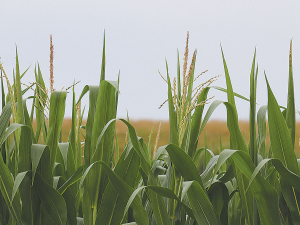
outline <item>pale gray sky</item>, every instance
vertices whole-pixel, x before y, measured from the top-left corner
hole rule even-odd
[[[165,75],[165,58],[169,62],[170,76],[175,76],[176,72],[177,49],[179,48],[181,64],[183,60],[186,32],[190,31],[190,55],[197,48],[196,74],[209,70],[198,82],[204,81],[213,76],[223,74],[214,85],[226,87],[220,47],[221,42],[231,77],[234,91],[249,97],[249,77],[253,54],[256,46],[259,71],[257,100],[260,106],[267,103],[267,94],[263,71],[265,70],[279,104],[286,106],[287,91],[289,42],[293,38],[293,56],[296,106],[299,110],[299,97],[300,46],[300,2],[287,0],[283,1],[275,0],[246,1],[220,0],[202,1],[180,0],[128,1],[63,1],[42,1],[38,0],[16,1],[2,0],[0,10],[0,56],[6,71],[12,80],[12,72],[15,62],[15,46],[17,45],[22,72],[30,65],[32,65],[23,81],[27,83],[34,80],[34,65],[39,62],[46,82],[49,76],[49,35],[53,34],[54,54],[54,86],[57,90],[70,85],[75,81],[82,80],[75,88],[78,97],[85,85],[99,83],[104,28],[106,35],[106,79],[116,80],[120,69],[120,88],[121,94],[119,100],[118,117],[126,117],[127,109],[131,119],[168,119],[167,105],[158,111],[159,106],[167,97],[167,86],[158,74],[158,69]],[[239,119],[248,119],[249,103],[237,99]],[[226,119],[226,109],[222,105],[212,116],[216,119]],[[215,99],[226,100],[226,95],[212,90],[208,97],[215,95]],[[66,111],[67,116],[71,116],[71,95],[69,95]],[[88,105],[88,99],[86,95],[83,104]]]

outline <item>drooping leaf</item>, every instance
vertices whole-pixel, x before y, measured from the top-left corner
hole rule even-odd
[[[203,189],[197,181],[190,181],[190,184],[184,187],[187,189],[187,193],[190,204],[195,217],[198,224],[208,224],[206,225],[215,224],[220,224],[220,222],[209,199]]]
[[[103,223],[109,225],[116,224],[120,224],[125,210],[125,214],[127,212],[125,208],[126,202],[122,199],[118,193],[113,187],[112,183],[109,182],[105,190],[101,204],[97,214],[96,224]],[[124,151],[119,160],[115,168],[114,169],[114,173],[124,181],[131,187],[133,188],[134,184],[136,181],[139,165],[140,167],[140,161],[139,157],[136,152],[132,149],[127,156],[126,151]]]
[[[135,189],[132,188],[116,175],[115,174],[109,167],[106,163],[99,161],[95,162],[88,167],[84,173],[80,182],[79,187],[79,189],[82,185],[87,175],[92,167],[96,164],[101,164],[103,169],[105,170],[113,186],[120,196],[126,203]],[[132,207],[134,211],[136,211],[135,215],[136,222],[140,224],[148,224],[148,218],[147,213],[144,208],[140,199],[140,198],[136,197],[131,206]]]
[[[52,172],[49,159],[50,157],[50,151],[48,146],[39,144],[33,144],[32,147],[31,151],[32,171],[32,184],[34,181],[36,172],[38,172],[39,171],[44,180],[49,184],[52,184]]]
[[[279,211],[279,206],[278,195],[276,191],[261,175],[262,174],[257,174],[257,175],[250,186],[251,191],[256,200],[260,219],[262,224],[280,224]],[[232,158],[236,166],[243,174],[247,179],[248,184],[255,169],[255,167],[249,155],[242,151],[226,149],[221,152],[215,170],[216,172],[227,159]]]
[[[52,187],[43,180],[39,173],[36,173],[34,184],[38,191],[41,201],[47,212],[53,221],[57,224],[65,225],[67,220],[67,210],[66,203],[63,197]]]
[[[15,198],[13,201],[12,199],[13,181],[11,174],[8,168],[4,162],[1,154],[0,157],[0,190],[3,197],[6,203],[11,214],[17,223],[20,223],[21,219],[21,207],[19,199]]]

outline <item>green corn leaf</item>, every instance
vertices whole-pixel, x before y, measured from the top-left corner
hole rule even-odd
[[[184,208],[187,212],[190,217],[194,218],[194,216],[192,210],[179,199],[172,190],[168,188],[164,188],[159,186],[153,185],[149,185],[147,186],[142,186],[136,189],[135,190],[130,197],[127,203],[125,210],[125,212],[128,210],[131,204],[137,195],[144,189],[150,189],[155,192],[161,196],[168,198],[177,200],[180,204],[181,203]]]
[[[31,185],[32,181],[31,180],[32,171],[26,171],[18,174],[15,179],[14,184],[12,195],[13,200],[15,196],[18,190],[19,190],[22,201],[22,220],[23,224],[29,224],[33,225],[37,223],[35,220],[34,215],[38,210],[35,209],[39,207],[39,199],[35,197],[34,196],[35,191]]]
[[[81,94],[77,103],[78,105],[78,103],[85,94],[89,91],[89,108],[87,120],[85,130],[86,135],[85,136],[84,157],[84,164],[87,168],[92,162],[91,161],[93,155],[94,149],[91,148],[92,139],[96,139],[97,138],[92,138],[93,132],[93,127],[95,120],[96,109],[98,96],[99,92],[99,86],[94,86],[88,85],[86,86],[85,86]],[[84,195],[83,200],[83,207],[85,222],[88,223],[92,223],[93,219],[92,210],[91,211],[92,201],[93,196],[89,196],[89,193],[90,192],[86,191],[82,194]],[[96,216],[96,210],[94,213],[94,219]],[[87,184],[89,189],[92,186]]]
[[[221,223],[220,222],[211,203],[204,190],[197,181],[189,181],[187,185],[185,187],[189,201],[190,204],[194,215],[198,224],[216,225]]]
[[[288,127],[281,111],[273,93],[269,85],[266,75],[265,75],[268,91],[268,120],[271,145],[273,156],[281,161],[285,167],[287,167],[289,170],[298,175],[299,173],[298,165],[296,157],[294,150],[291,136]],[[293,222],[300,221],[300,217],[299,202],[296,196],[298,195],[297,191],[286,182],[285,180],[281,179],[280,182],[282,190],[282,193],[291,213],[291,215]]]
[[[66,189],[62,195],[66,203],[67,211],[67,216],[68,224],[77,224],[77,218],[76,220],[77,211],[75,205],[76,200],[75,197],[70,189]],[[58,190],[67,182],[64,177],[59,177],[57,184]]]
[[[262,224],[276,224],[280,225],[279,208],[278,195],[276,191],[261,175],[262,174],[257,174],[257,175],[250,186],[251,191],[256,200],[257,205],[260,218]],[[251,159],[248,154],[242,151],[226,149],[221,152],[218,160],[215,171],[217,171],[226,160],[232,158],[237,168],[244,174],[247,179],[248,183],[251,178],[253,173],[255,169],[254,165]]]
[[[149,159],[145,153],[145,151],[143,151],[141,145],[138,140],[138,138],[136,134],[136,132],[134,128],[130,123],[123,119],[119,119],[128,127],[129,135],[130,139],[133,146],[133,148],[137,153],[140,157],[141,158],[142,166],[141,164],[142,167],[148,175],[150,172],[150,162],[147,160]]]
[[[12,124],[1,134],[0,139],[0,145],[2,145],[7,138],[14,132],[18,129],[23,126],[24,126],[26,125],[14,123]]]
[[[274,95],[270,87],[266,76],[265,76],[267,84],[268,92],[268,113],[269,129],[271,145],[274,157],[280,159],[287,168],[296,174],[299,174],[299,171],[296,157],[293,146],[291,137],[289,132],[288,127],[282,114],[279,107]]]
[[[291,137],[293,146],[295,145],[295,121],[295,109],[294,90],[293,76],[292,59],[292,41],[291,39],[290,45],[289,64],[289,72],[288,91],[287,109],[286,116],[286,120],[288,128],[290,132]]]
[[[80,182],[79,187],[79,189],[82,185],[87,175],[92,167],[97,164],[101,164],[103,169],[105,170],[113,186],[120,196],[126,203],[134,191],[134,190],[114,173],[109,167],[106,163],[99,161],[95,162],[88,167],[84,173]],[[147,213],[144,208],[140,199],[140,198],[136,197],[133,202],[131,206],[132,207],[134,211],[136,211],[135,215],[136,222],[139,224],[148,224],[148,218]]]
[[[78,134],[77,141],[76,146],[77,144],[77,166],[79,166],[83,164],[83,154],[82,149],[81,136],[82,132],[81,128],[82,126],[83,116],[85,112],[85,106],[82,111],[81,115],[79,119],[79,123],[77,129]],[[84,137],[86,136],[82,135],[84,139],[86,138]]]
[[[66,143],[58,143],[59,150],[60,150],[63,161],[63,165],[65,166],[65,170],[67,170],[68,166],[67,168],[68,162],[68,151],[70,147],[70,143],[68,142]]]
[[[76,146],[76,131],[77,115],[76,111],[75,94],[75,90],[73,85],[72,91],[72,95],[73,99],[72,104],[72,116],[71,120],[72,120],[71,128],[69,136],[70,147],[71,145],[70,151],[68,151],[68,156],[69,160],[68,161],[70,162],[69,167],[67,170],[67,175],[68,177],[75,172],[76,165],[77,161]]]
[[[52,170],[51,170],[49,158],[50,158],[50,151],[48,146],[39,144],[33,144],[32,147],[31,151],[32,171],[32,183],[34,183],[35,175],[39,170],[43,177],[46,182],[51,183],[52,183]]]
[[[97,101],[97,99],[99,91],[99,86],[85,86],[84,90],[83,91],[81,95],[81,96],[85,95],[83,93],[89,91],[89,108],[85,131],[86,131],[85,145],[84,150],[84,155],[85,165],[89,166],[91,162],[92,153],[91,152],[91,145],[92,137],[93,127],[95,116]],[[80,96],[79,101],[81,98]]]
[[[53,91],[51,94],[50,104],[49,121],[49,130],[47,136],[47,146],[49,146],[50,150],[50,164],[51,168],[53,168],[56,156],[56,151],[57,151],[59,136],[61,131],[65,110],[65,103],[67,91]]]
[[[53,172],[53,176],[58,177],[64,177],[62,178],[66,179],[65,172],[65,170],[63,164],[56,162],[55,163]],[[57,187],[54,185],[58,185],[53,183],[53,187]]]
[[[184,209],[191,218],[194,218],[194,215],[192,209],[179,199],[176,195],[171,189],[158,186],[154,185],[149,185],[146,187],[152,190],[158,194],[164,197],[168,198],[173,199],[179,202],[181,206],[183,206]]]
[[[266,158],[266,149],[265,142],[267,134],[266,122],[266,118],[267,106],[265,105],[266,106],[261,106],[257,113],[257,126],[258,130],[257,137],[258,149],[258,153],[264,158]]]
[[[295,119],[295,109],[294,90],[293,74],[292,61],[292,40],[290,43],[289,66],[289,72],[288,91],[287,107],[286,116],[286,121],[290,134],[292,141],[293,147],[295,144],[295,128],[296,124]]]
[[[168,144],[165,148],[169,154],[171,159],[174,164],[176,168],[184,178],[184,179],[188,181],[195,180],[199,183],[202,188],[203,188],[202,180],[195,165],[190,157],[181,149],[177,146],[173,144]]]
[[[228,223],[228,204],[230,199],[229,198],[229,194],[228,190],[226,186],[223,182],[214,182],[213,184],[207,192],[211,202],[215,210],[216,216],[217,214],[220,219],[220,224],[225,225],[229,224]]]
[[[203,170],[205,170],[210,159],[211,159],[211,154],[209,154],[209,150],[211,152],[208,148],[207,145],[207,131],[204,135],[204,149],[205,147],[204,151],[203,164]],[[213,157],[215,155],[213,154],[212,154]]]
[[[193,158],[198,144],[198,139],[201,132],[200,131],[200,126],[203,112],[204,108],[205,105],[201,105],[196,108],[191,122],[191,130],[190,134],[188,151],[188,155]],[[197,104],[199,104],[207,99],[207,95],[209,90],[207,87],[203,89],[199,97],[198,96]]]
[[[28,171],[24,171],[26,172],[22,172],[17,175],[15,179],[13,188],[12,192],[12,196],[11,199],[13,200],[18,190],[20,185],[24,179],[25,177],[29,172],[29,174],[32,172]]]
[[[24,125],[15,123],[13,123],[6,129],[5,129],[0,136],[0,146],[3,146],[3,144],[11,134],[17,130]],[[16,172],[16,163],[10,161],[12,161],[16,159],[16,157],[9,157],[7,156],[11,156],[13,150],[15,146],[15,140],[13,139],[10,148],[7,144],[5,151],[6,149],[6,164],[10,166],[13,166],[13,168],[12,172]],[[2,128],[4,129],[4,127]],[[8,122],[7,123],[8,125]]]
[[[37,224],[36,218],[35,215],[39,210],[40,204],[38,196],[33,196],[38,194],[37,193],[31,185],[32,181],[31,180],[31,174],[27,174],[24,178],[20,186],[19,190],[22,201],[22,220],[23,224],[29,224],[33,225]]]
[[[222,56],[224,68],[226,81],[227,88],[227,92],[228,102],[232,104],[235,109],[236,109],[236,107],[234,97],[233,90],[229,74],[227,66],[224,55],[222,47],[221,48]]]
[[[166,205],[162,196],[158,194],[154,191],[152,190],[148,190],[148,195],[155,218],[156,224],[159,225],[171,225],[170,219],[168,214]],[[156,182],[154,177],[151,173],[148,182],[149,185],[156,185]]]
[[[101,82],[101,83],[97,100],[94,122],[98,126],[93,126],[92,134],[91,147],[91,153],[90,157],[91,162],[99,161],[100,160],[110,164],[112,155],[113,148],[114,134],[114,121],[106,130],[102,138],[98,144],[98,138],[101,134],[103,129],[108,122],[116,117],[116,88],[114,84],[105,80]],[[89,197],[91,202],[86,204],[91,206],[88,206],[84,207],[84,211],[89,207],[93,207],[93,221],[95,221],[97,213],[98,203],[98,198],[101,199],[107,183],[106,174],[102,170],[98,163],[91,171],[88,177],[88,181],[85,185],[85,189],[90,193],[93,193],[93,197]],[[85,211],[85,213],[90,213],[91,209],[89,212]]]
[[[41,201],[47,212],[56,225],[57,224],[65,225],[67,220],[67,210],[66,203],[63,197],[52,187],[48,184],[43,179],[39,173],[36,173],[34,184],[38,191]]]
[[[94,124],[95,123],[98,126],[94,126],[92,136],[95,137],[99,137],[102,131],[105,126],[110,120],[115,118],[116,114],[116,107],[115,94],[117,90],[115,88],[111,83],[107,81],[102,81],[99,91],[99,95],[97,99],[97,104]],[[110,149],[112,148],[114,131],[113,133],[114,126],[110,126],[106,131],[103,138],[98,145],[98,138],[94,138],[93,137],[91,144],[91,148],[93,152],[92,154],[93,162],[103,159],[107,163],[111,155],[106,154],[110,151],[103,152],[103,147]]]
[[[200,154],[206,149],[203,147],[198,149],[197,149],[194,154],[193,161],[196,166],[197,166],[200,158]]]
[[[24,115],[25,125],[27,125],[30,129],[32,142],[34,143],[38,142],[35,139],[35,137],[32,124],[32,120],[29,115],[26,104],[26,100],[28,99],[24,99],[23,102],[23,107]]]
[[[22,79],[31,66],[31,64],[28,68],[27,66],[27,69],[21,74],[20,78]]]
[[[17,99],[17,123],[22,124],[24,124],[24,120],[23,103],[22,97],[21,82],[20,74],[19,63],[17,49],[16,50],[16,81]]]
[[[231,144],[234,150],[235,149],[239,149],[245,151],[247,151],[247,147],[243,137],[240,130],[237,117],[236,110],[232,104],[227,102],[224,102],[225,105],[227,109],[227,126],[229,130],[230,134]]]
[[[21,223],[21,207],[20,202],[16,197],[13,201],[12,199],[13,181],[12,176],[8,168],[4,162],[1,154],[0,157],[0,190],[3,197],[7,205],[10,212],[14,219],[17,223]]]
[[[84,169],[84,165],[80,166],[72,176],[61,185],[57,191],[61,194],[65,194],[64,193],[67,189],[70,186],[80,180],[83,174]]]
[[[227,93],[227,89],[225,88],[220,87],[216,86],[211,86],[207,88],[212,88],[223,92]],[[233,95],[241,99],[246,101],[250,101],[251,100],[235,92],[233,92]]]
[[[254,165],[257,165],[257,154],[256,135],[256,123],[255,119],[256,111],[256,87],[257,73],[255,73],[255,67],[256,49],[255,51],[252,64],[252,66],[250,76],[250,111],[249,126],[250,132],[249,149],[249,153],[254,163]]]
[[[105,190],[101,204],[97,214],[96,225],[101,223],[109,225],[116,224],[120,224],[124,213],[126,214],[127,210],[125,209],[126,203],[120,196],[117,191],[113,187],[112,182],[109,182]],[[131,187],[133,187],[136,181],[139,165],[140,167],[140,161],[139,157],[135,151],[129,151],[128,156],[126,151],[123,152],[115,168],[114,169],[114,173]]]
[[[251,184],[251,183],[256,176],[266,163],[271,162],[283,179],[285,180],[298,191],[300,191],[300,176],[292,172],[284,166],[282,162],[278,159],[274,158],[269,158],[262,160],[255,169],[252,175],[251,179],[249,183],[249,187]]]
[[[2,112],[0,116],[0,135],[1,137],[3,133],[4,133],[7,126],[10,120],[11,114],[12,113],[11,108],[11,104],[9,101],[4,107],[2,110]]]
[[[224,103],[227,109],[227,126],[229,130],[230,134],[230,147],[233,149],[237,149],[241,150],[245,152],[247,151],[247,147],[243,137],[240,131],[238,120],[238,116],[236,107],[235,102],[233,90],[228,70],[227,66],[223,52],[222,47],[221,48],[224,68],[226,80],[227,90],[227,94],[228,102]],[[245,218],[248,224],[254,224],[256,219],[255,212],[256,214],[254,199],[252,193],[248,192],[245,192],[246,188],[247,188],[248,180],[238,167],[234,166],[234,170],[237,181],[238,186],[240,195],[242,202],[242,207],[244,212]]]
[[[228,102],[224,102],[219,100],[215,100],[210,106],[202,122],[201,127],[199,133],[201,133],[209,119],[215,109],[222,103],[226,106],[227,110],[227,125],[230,132],[231,141],[234,148],[239,149],[246,151],[247,149],[244,139],[240,131],[237,117],[236,110],[233,106],[233,105]]]
[[[21,129],[20,139],[19,146],[19,161],[18,168],[19,172],[21,172],[31,170],[31,150],[32,140],[31,136],[32,134],[31,129],[27,126],[23,126]]]
[[[178,127],[177,120],[177,116],[174,108],[173,101],[172,91],[169,74],[168,69],[168,65],[166,61],[167,76],[168,86],[168,96],[169,114],[170,134],[170,143],[177,144],[178,146],[178,130],[177,125]]]
[[[212,102],[209,107],[207,111],[201,124],[201,126],[199,131],[199,135],[201,134],[204,128],[212,114],[217,107],[222,103],[223,103],[223,101],[217,100],[216,100]]]
[[[76,167],[74,157],[75,159],[74,153],[76,153],[73,149],[72,145],[70,143],[67,153],[67,166],[66,177],[69,178],[74,172],[75,174],[76,169],[74,168]],[[76,190],[73,191],[76,192]]]
[[[106,59],[105,55],[106,57],[105,52],[105,30],[104,32],[103,45],[102,58],[101,73],[100,82],[99,86],[104,79],[105,81],[105,65]]]
[[[127,126],[128,127],[130,139],[132,143],[134,149],[138,154],[141,158],[141,169],[143,172],[145,176],[149,175],[149,178],[148,183],[151,184],[156,185],[156,181],[152,172],[151,173],[149,162],[147,162],[148,159],[147,154],[139,142],[134,129],[131,124],[126,121],[122,119],[121,119]],[[156,221],[157,224],[169,224],[169,220],[166,207],[164,203],[164,202],[163,198],[152,191],[150,190],[148,194],[149,194],[149,198],[152,206]],[[145,145],[145,149],[147,148]]]
[[[207,188],[209,186],[211,178],[212,179],[213,179],[212,174],[213,176],[214,167],[216,164],[219,156],[218,155],[214,156],[213,154],[211,155],[212,157],[208,163],[205,169],[201,175],[201,176],[203,183],[204,187]]]

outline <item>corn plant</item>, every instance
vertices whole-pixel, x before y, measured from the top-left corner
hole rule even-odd
[[[294,152],[295,136],[295,107],[292,62],[292,42],[290,47],[289,64],[289,82],[287,107],[279,106],[265,75],[268,93],[268,104],[256,110],[256,89],[258,72],[255,50],[250,75],[250,95],[249,99],[234,92],[222,48],[221,48],[227,88],[210,86],[217,76],[197,86],[195,82],[200,76],[195,76],[196,54],[195,50],[188,70],[188,35],[186,44],[183,68],[181,73],[178,53],[177,75],[172,84],[167,67],[167,89],[170,130],[170,144],[157,148],[157,140],[153,150],[150,143],[146,144],[142,138],[138,137],[134,128],[128,120],[120,119],[128,128],[128,142],[120,156],[115,128],[119,88],[119,81],[106,81],[105,76],[105,38],[103,44],[102,63],[99,85],[86,85],[76,100],[74,83],[69,89],[62,91],[55,91],[53,81],[53,44],[50,38],[50,94],[48,94],[39,65],[34,69],[35,81],[23,89],[21,80],[28,72],[20,73],[18,55],[16,50],[16,66],[13,72],[12,85],[1,62],[2,112],[0,116],[0,142],[1,146],[0,167],[0,223],[9,225],[20,224],[60,224],[64,225],[125,224],[189,225],[200,224],[246,224],[250,225],[263,224],[300,224],[299,200],[300,182],[298,161]],[[206,145],[198,149],[198,139],[211,115],[220,104],[224,104],[227,112],[227,124],[230,134],[230,149],[223,149],[220,137],[220,154],[216,155]],[[250,141],[246,143],[239,129],[237,109],[235,103],[236,96],[250,103]],[[61,131],[65,110],[65,101],[68,94],[72,95],[72,122],[68,142],[61,142]],[[214,100],[209,106],[204,116],[204,108],[211,99],[207,97],[211,88],[227,93],[227,101]],[[81,99],[89,93],[88,115],[86,125],[82,127]],[[271,143],[269,150],[265,145],[268,126]],[[203,153],[203,172],[199,173],[197,167]],[[27,110],[27,105],[32,100],[31,112]],[[8,94],[4,90],[4,82],[7,82]],[[26,99],[24,94],[30,92],[34,93]],[[36,128],[32,125],[35,118]]]
[[[195,54],[187,77],[183,77],[184,88],[175,89],[176,85],[172,86],[167,72],[169,116],[170,120],[170,144],[158,148],[155,156],[148,166],[147,159],[144,155],[147,149],[143,143],[139,142],[133,129],[129,132],[133,148],[141,158],[141,164],[140,171],[142,179],[135,190],[127,188],[120,178],[106,167],[111,181],[116,190],[125,199],[129,198],[124,212],[124,216],[131,205],[133,212],[137,211],[137,204],[142,204],[147,213],[146,218],[139,218],[135,215],[132,224],[259,224],[299,224],[298,200],[299,180],[297,159],[294,152],[295,114],[292,67],[292,59],[290,54],[289,84],[287,108],[279,106],[273,94],[265,74],[268,91],[268,105],[260,107],[256,114],[256,90],[258,70],[255,62],[256,54],[254,54],[250,76],[250,98],[248,99],[234,92],[232,87],[228,69],[222,49],[222,54],[227,88],[213,87],[208,86],[203,88],[197,98],[197,103],[193,105],[190,93],[194,79]],[[197,149],[197,140],[205,125],[213,112],[220,104],[225,104],[227,111],[227,123],[230,134],[230,149],[224,149],[219,155],[215,155],[205,147]],[[246,143],[240,131],[238,123],[238,115],[235,103],[235,96],[250,102],[250,142]],[[227,93],[228,98],[227,102],[216,100],[211,103],[202,121],[203,110],[209,89],[214,88]],[[266,137],[266,112],[268,112],[268,124],[271,142],[271,148],[267,152],[264,144]],[[200,175],[196,167],[201,152],[205,152],[204,162],[206,170]],[[180,73],[178,69],[177,84],[180,84]],[[256,123],[258,128],[256,133]]]
[[[105,80],[105,42],[103,46],[103,59],[99,86],[86,86],[76,103],[74,85],[71,92],[73,97],[72,118],[72,124],[68,143],[61,143],[61,130],[64,117],[67,91],[55,91],[53,87],[53,46],[51,37],[50,52],[50,99],[38,64],[35,69],[35,82],[29,85],[22,91],[21,84],[21,79],[27,71],[20,75],[18,56],[16,52],[16,67],[14,71],[14,81],[12,86],[1,62],[1,73],[2,95],[1,134],[2,157],[0,157],[1,171],[1,207],[0,218],[1,224],[83,224],[83,216],[86,224],[94,224],[99,210],[102,197],[107,181],[106,175],[102,172],[98,173],[99,166],[91,169],[83,188],[79,188],[79,181],[85,171],[93,162],[101,160],[111,165],[113,154],[114,126],[107,130],[103,138],[98,143],[98,137],[106,123],[116,116],[118,89],[118,82],[110,82]],[[80,99],[90,90],[90,100],[88,121],[85,127],[86,132],[84,144],[85,144],[84,154],[82,154],[82,144],[80,139],[82,116],[80,110]],[[3,77],[5,78],[9,92],[5,99]],[[34,99],[29,113],[26,104],[28,99]],[[33,91],[33,95],[23,100],[23,95],[29,90]],[[32,124],[35,116],[36,122],[36,129]],[[10,125],[11,114],[14,122]],[[12,134],[14,139],[9,138]],[[82,161],[84,155],[84,166]]]

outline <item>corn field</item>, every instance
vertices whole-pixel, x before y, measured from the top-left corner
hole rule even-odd
[[[2,111],[0,117],[0,224],[7,225],[67,225],[92,225],[96,224],[113,225],[127,224],[152,225],[269,225],[287,225],[300,224],[300,189],[299,162],[294,151],[296,115],[292,63],[292,41],[290,46],[287,103],[286,107],[279,106],[265,75],[267,89],[268,103],[257,109],[256,93],[258,70],[256,62],[256,49],[254,54],[249,78],[250,86],[249,98],[240,95],[233,90],[224,54],[221,47],[226,83],[226,88],[211,86],[216,77],[196,85],[199,76],[194,73],[196,62],[196,50],[188,66],[188,35],[187,37],[182,70],[178,54],[177,74],[172,82],[166,61],[166,78],[161,74],[167,84],[166,95],[169,112],[170,137],[169,144],[162,146],[151,146],[151,132],[147,143],[138,135],[128,119],[116,119],[119,91],[119,77],[114,81],[105,80],[105,39],[104,37],[101,71],[98,85],[86,85],[78,97],[75,93],[74,84],[68,90],[56,91],[53,87],[53,53],[52,36],[50,47],[50,89],[48,93],[39,65],[34,69],[35,81],[25,86],[21,82],[27,70],[21,74],[17,50],[12,85],[1,63]],[[220,154],[215,154],[205,145],[198,149],[199,137],[214,111],[220,105],[225,105],[227,116],[227,126],[230,133],[230,149],[223,149],[220,138]],[[249,103],[249,126],[250,140],[246,142],[240,130],[235,98],[240,98]],[[72,122],[68,142],[62,142],[61,133],[62,125],[65,115],[65,104],[67,96],[72,99]],[[116,120],[125,124],[128,129],[125,148],[120,152],[115,127]],[[214,89],[227,93],[227,101],[223,101],[207,98],[210,89]],[[82,125],[84,111],[81,106],[81,98],[88,94],[89,102],[86,124]],[[203,172],[199,173],[197,167],[199,160],[203,160]],[[270,147],[266,149],[267,129],[270,137]],[[27,100],[33,104],[27,108]],[[24,98],[25,94],[31,93],[29,97]],[[158,144],[159,133],[156,139]]]

